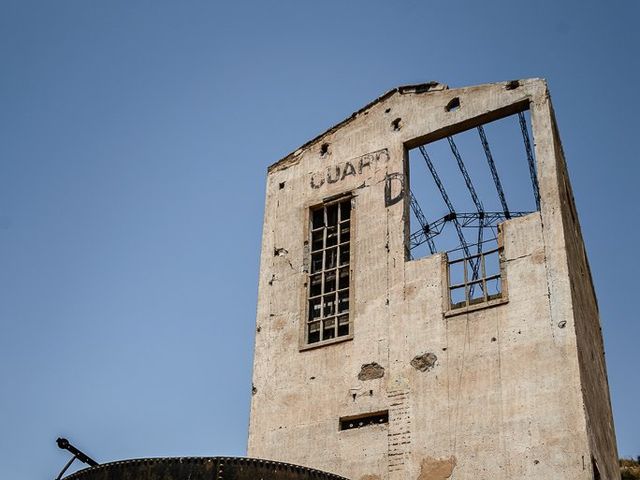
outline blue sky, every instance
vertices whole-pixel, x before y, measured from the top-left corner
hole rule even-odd
[[[638,98],[634,89],[639,72],[639,2],[388,1],[258,2],[168,1],[0,0],[0,8],[0,424],[0,464],[5,478],[53,478],[67,458],[53,443],[57,435],[67,436],[99,461],[142,456],[244,454],[248,418],[255,305],[266,167],[385,91],[400,84],[437,80],[454,87],[526,77],[546,77],[550,83],[600,305],[620,455],[640,455],[637,354],[640,322],[632,300],[636,297],[638,216],[636,207],[639,170],[636,150]]]

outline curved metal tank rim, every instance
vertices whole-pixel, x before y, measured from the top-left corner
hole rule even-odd
[[[62,480],[82,480],[84,474],[98,470],[116,466],[131,464],[178,463],[199,463],[218,462],[232,464],[244,463],[249,464],[255,464],[290,470],[294,470],[311,474],[323,478],[335,480],[349,480],[344,477],[331,473],[311,468],[293,464],[264,459],[259,459],[247,457],[237,457],[215,456],[211,457],[193,456],[187,456],[185,457],[157,457],[139,458],[120,460],[103,463],[93,467],[84,468],[62,478]]]

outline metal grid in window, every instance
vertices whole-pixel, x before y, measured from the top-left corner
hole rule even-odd
[[[349,312],[351,205],[351,198],[320,206],[311,210],[310,266],[309,271],[306,334],[306,340],[309,345],[349,335],[351,331]]]
[[[502,281],[500,263],[501,248],[496,248],[481,253],[453,260],[448,261],[450,309],[455,309],[467,307],[483,303],[500,298],[502,294]]]

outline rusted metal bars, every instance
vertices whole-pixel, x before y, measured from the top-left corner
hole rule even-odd
[[[480,138],[487,161],[499,198],[506,220],[511,218],[505,195],[497,170],[489,145],[483,126],[482,125],[477,127]]]
[[[471,254],[466,240],[463,233],[459,222],[458,222],[454,208],[452,204],[429,155],[424,146],[420,146],[419,149],[442,197],[450,213],[451,220],[454,224],[460,242],[466,256],[470,256]]]
[[[527,158],[534,196],[537,210],[540,211],[540,195],[535,163],[527,126],[526,118],[524,112],[519,112],[518,116]]]

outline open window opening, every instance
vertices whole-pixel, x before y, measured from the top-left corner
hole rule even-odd
[[[349,312],[350,274],[351,205],[351,198],[347,197],[315,207],[310,210],[310,255],[307,297],[306,345],[319,344],[350,335],[352,329]]]
[[[508,116],[456,132],[407,150],[407,168],[409,180],[409,226],[407,246],[407,256],[410,261],[438,252],[446,252],[448,257],[450,309],[454,309],[471,306],[500,298],[503,285],[500,266],[501,248],[498,229],[500,224],[506,220],[525,215],[540,209],[540,198],[530,124],[529,111],[523,111]]]

